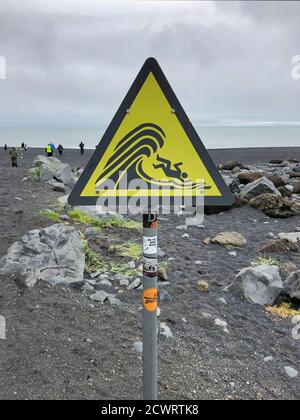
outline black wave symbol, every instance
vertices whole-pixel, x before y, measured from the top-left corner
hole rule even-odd
[[[131,170],[135,172],[135,178],[140,178],[136,170],[139,164],[146,158],[148,158],[159,150],[164,146],[165,138],[165,134],[161,127],[155,124],[149,123],[144,123],[135,128],[123,137],[114,150],[114,155],[110,158],[105,166],[104,170],[98,178],[96,182],[98,188],[100,187],[99,182],[108,179],[113,180],[117,187],[120,180],[119,178],[121,173]]]

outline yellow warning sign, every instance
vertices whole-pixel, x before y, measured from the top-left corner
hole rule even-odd
[[[112,197],[130,197],[137,194],[136,184],[138,180],[138,193],[140,197],[159,196],[159,197],[188,195],[192,197],[201,195],[208,199],[210,204],[231,204],[232,200],[231,194],[212,161],[199,137],[188,119],[157,62],[153,59],[148,59],[145,64],[100,143],[98,148],[71,195],[69,202],[77,205],[92,204],[91,197],[96,199],[101,196]]]

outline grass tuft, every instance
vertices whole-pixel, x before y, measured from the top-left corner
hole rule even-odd
[[[142,255],[142,246],[134,242],[127,242],[121,245],[118,245],[115,247],[118,254],[120,256],[127,258],[127,257],[135,261],[137,261],[141,259]]]
[[[130,220],[126,220],[118,216],[112,216],[108,218],[103,219],[99,219],[91,216],[84,212],[80,210],[71,210],[67,213],[73,220],[78,222],[82,224],[89,225],[103,229],[116,229],[120,228],[129,229],[141,229],[141,224]]]
[[[60,222],[60,218],[59,214],[54,211],[50,210],[43,210],[39,212],[39,214],[40,216],[48,219],[54,222]]]
[[[89,272],[95,272],[100,269],[105,267],[101,259],[90,247],[87,241],[84,241],[84,245],[85,259],[86,270]]]
[[[284,319],[300,315],[300,311],[293,308],[292,304],[288,303],[282,303],[281,305],[277,306],[267,306],[266,308],[266,312]]]
[[[254,266],[265,265],[278,266],[280,265],[280,261],[278,259],[274,258],[262,257],[258,257],[257,259],[252,262],[253,267]]]

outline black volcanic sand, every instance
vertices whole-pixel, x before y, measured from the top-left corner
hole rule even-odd
[[[164,287],[171,294],[172,302],[161,304],[161,321],[166,321],[174,335],[173,339],[159,338],[159,398],[171,399],[300,399],[300,379],[289,379],[283,367],[290,366],[300,371],[300,341],[293,340],[291,319],[281,319],[267,314],[264,308],[249,304],[223,291],[240,269],[248,266],[259,254],[257,249],[269,239],[269,233],[291,232],[300,226],[300,217],[276,221],[251,208],[245,207],[218,215],[206,216],[204,221],[205,229],[189,228],[190,240],[182,239],[182,231],[175,230],[176,226],[184,224],[184,219],[173,216],[161,217],[159,236],[160,246],[166,254],[162,261],[175,258],[167,264],[170,284]],[[137,399],[141,397],[142,360],[133,349],[133,342],[141,340],[141,291],[124,292],[119,298],[127,305],[122,308],[96,304],[94,310],[80,291],[50,286],[41,282],[32,290],[21,290],[11,279],[1,276],[0,315],[5,316],[7,323],[7,340],[0,341],[0,399]],[[28,150],[18,169],[10,168],[7,153],[0,150],[0,190],[1,230],[0,257],[6,253],[7,248],[29,230],[52,224],[38,215],[39,210],[53,206],[59,194],[42,184],[22,180],[27,174],[37,150]],[[238,159],[244,163],[267,162],[271,159],[300,158],[300,149],[212,150],[212,156],[218,164],[228,159]],[[214,245],[203,245],[202,240],[225,230],[239,231],[248,239],[248,246],[238,250],[236,257],[229,255],[230,250]],[[106,231],[98,239],[104,243],[134,239],[141,241],[141,233],[134,231]],[[83,168],[91,154],[90,150],[82,158],[78,151],[66,151],[62,160]],[[292,261],[300,268],[299,253],[278,254],[282,261]],[[206,294],[197,291],[195,286],[202,278],[210,283],[210,292]],[[214,323],[216,318],[227,322],[228,333]],[[268,362],[263,359],[270,356],[274,359]],[[227,305],[221,302],[220,298],[226,299]],[[87,339],[94,340],[89,345]],[[200,260],[202,265],[194,264]]]

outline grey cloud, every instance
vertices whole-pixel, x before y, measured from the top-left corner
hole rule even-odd
[[[0,81],[0,124],[18,120],[19,124],[35,122],[50,124],[76,124],[102,126],[108,123],[144,61],[149,56],[157,57],[188,113],[194,121],[238,119],[253,120],[300,120],[300,85],[291,78],[291,57],[300,53],[300,4],[296,2],[223,2],[210,3],[194,2],[97,2],[90,0],[83,2],[47,2],[25,1],[21,10],[18,1],[1,1],[0,12],[0,53],[7,57],[7,81]]]

